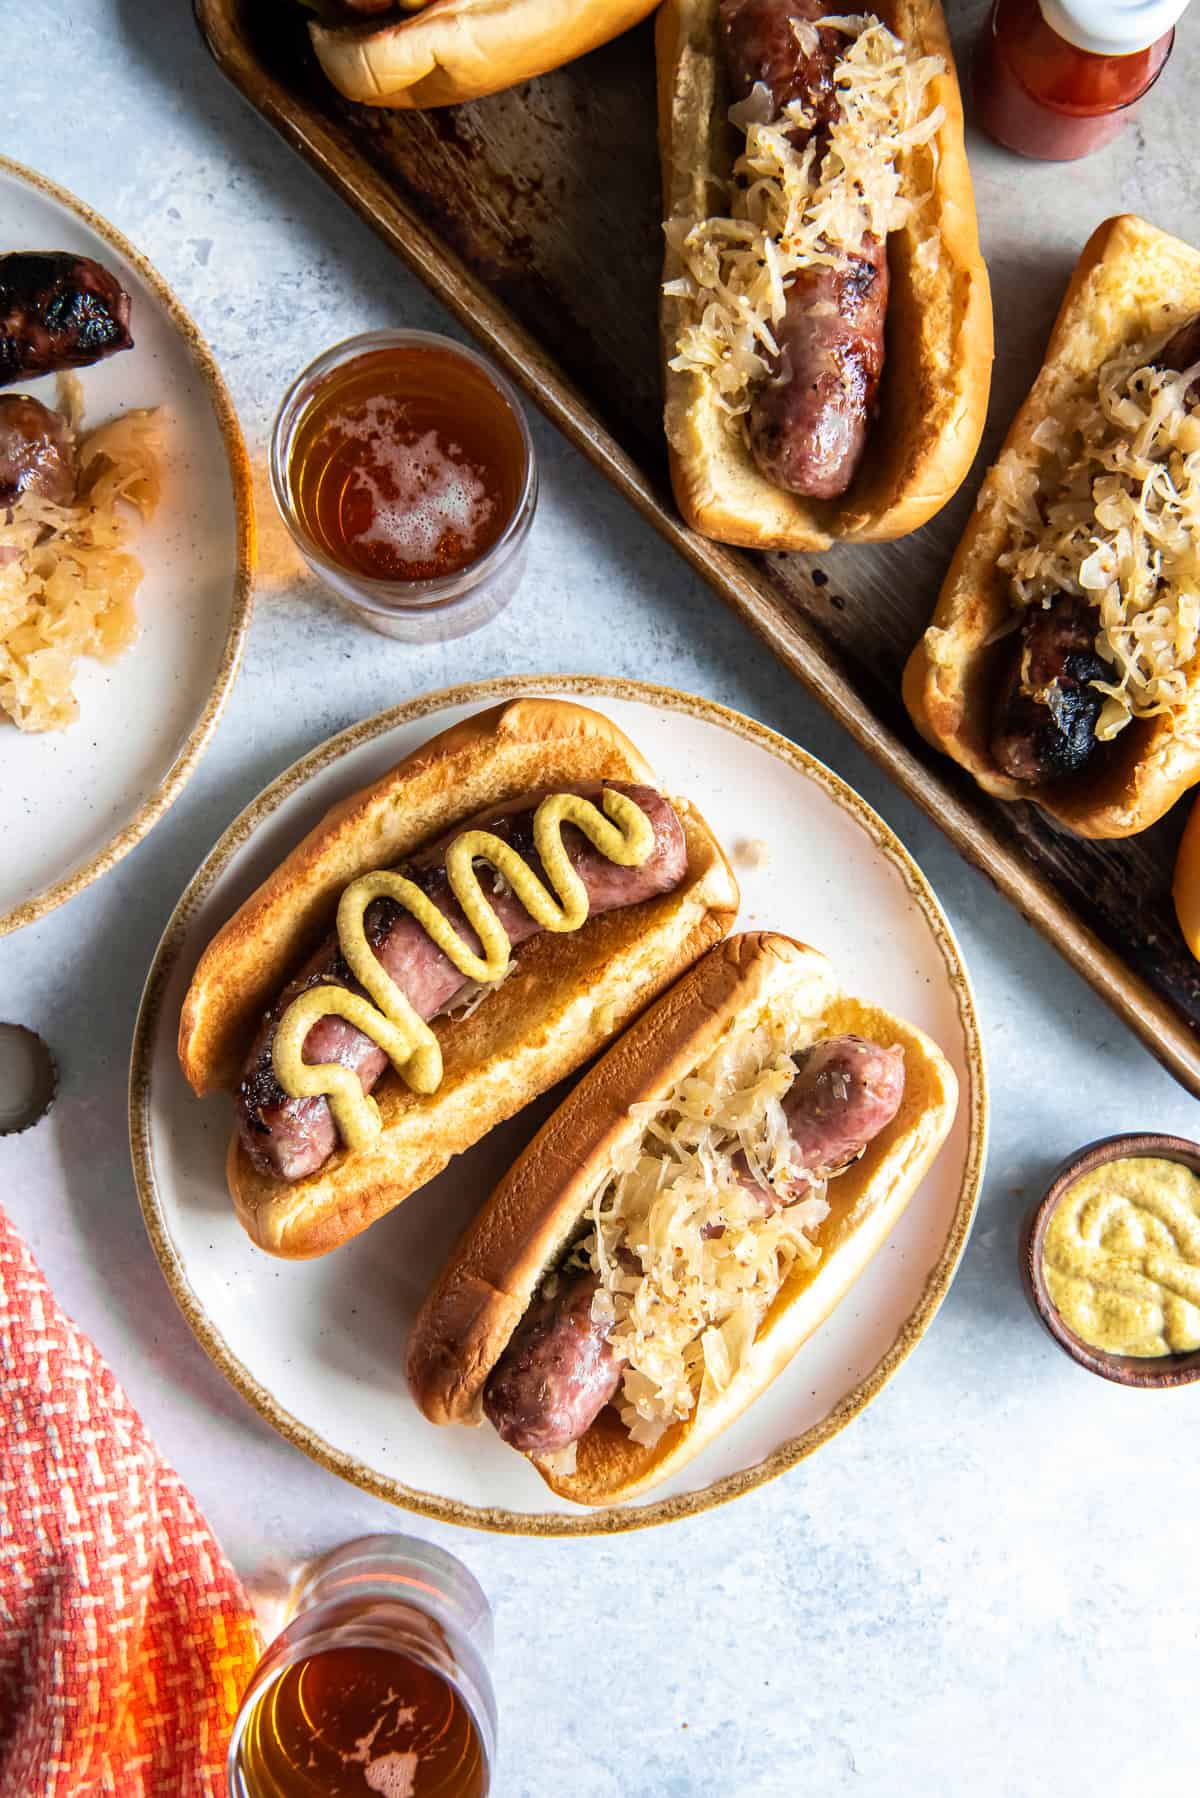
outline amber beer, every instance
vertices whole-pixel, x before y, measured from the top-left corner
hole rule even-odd
[[[316,390],[291,436],[287,482],[299,523],[318,547],[341,566],[380,580],[423,580],[460,572],[492,548],[518,508],[525,476],[525,451],[518,419],[490,377],[456,350],[427,343],[403,343],[368,352],[334,368]]]
[[[271,435],[270,480],[281,518],[310,569],[375,629],[403,641],[447,640],[477,628],[503,609],[518,586],[539,486],[533,444],[518,398],[504,378],[468,346],[423,331],[370,332],[329,348],[300,373],[284,397]]]
[[[486,1798],[495,1751],[495,1709],[487,1663],[491,1648],[491,1615],[477,1583],[460,1563],[430,1544],[382,1535],[349,1544],[309,1568],[292,1594],[290,1623],[268,1650],[242,1703],[229,1752],[229,1788],[233,1798]]]

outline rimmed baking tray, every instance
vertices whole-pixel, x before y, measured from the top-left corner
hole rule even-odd
[[[419,275],[540,407],[708,582],[871,755],[1104,997],[1180,1081],[1200,1097],[1200,970],[1177,931],[1170,899],[1170,875],[1186,805],[1141,837],[1113,845],[1082,842],[1052,827],[1033,806],[990,801],[959,770],[921,744],[903,709],[898,686],[904,659],[923,626],[978,484],[979,473],[1033,376],[1073,254],[1106,211],[1104,173],[1076,175],[1068,209],[1047,207],[1034,256],[1016,254],[1038,213],[1027,179],[975,181],[1002,342],[983,454],[964,490],[929,526],[898,543],[835,549],[818,556],[746,554],[711,543],[683,526],[671,502],[663,443],[656,315],[661,246],[652,35],[648,25],[562,70],[471,105],[425,113],[378,111],[346,102],[326,83],[310,51],[301,6],[258,6],[254,0],[195,0],[198,22],[220,67],[242,93]]]

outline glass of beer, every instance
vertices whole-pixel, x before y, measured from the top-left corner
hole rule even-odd
[[[331,347],[300,373],[283,400],[273,428],[270,456],[271,485],[282,520],[310,569],[373,629],[400,640],[419,642],[457,638],[484,625],[509,603],[519,585],[539,488],[534,447],[520,401],[501,373],[466,345],[426,331],[371,332]]]
[[[261,1660],[235,1719],[228,1760],[230,1798],[452,1798],[484,1798],[489,1791],[496,1746],[496,1713],[489,1668],[492,1645],[491,1613],[481,1588],[461,1562],[428,1542],[380,1534],[351,1542],[307,1566],[290,1595],[288,1623]]]

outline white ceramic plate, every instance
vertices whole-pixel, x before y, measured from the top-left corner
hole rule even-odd
[[[360,1485],[418,1511],[486,1527],[542,1533],[614,1530],[665,1520],[721,1501],[783,1469],[824,1442],[876,1393],[931,1321],[965,1244],[982,1171],[986,1111],[982,1061],[970,987],[949,927],[923,877],[886,825],[830,771],[763,727],[706,701],[639,684],[558,677],[502,681],[430,695],[340,734],[279,778],[233,825],[189,885],[159,947],[143,999],[131,1071],[131,1139],[144,1215],[166,1277],[205,1349],[241,1392],[298,1447]],[[959,1077],[962,1101],[953,1134],[883,1251],[782,1377],[717,1443],[647,1501],[593,1513],[553,1497],[530,1466],[488,1429],[435,1429],[421,1418],[406,1390],[402,1369],[408,1326],[455,1236],[549,1107],[546,1101],[513,1120],[355,1241],[316,1262],[280,1262],[252,1246],[235,1219],[222,1174],[232,1112],[226,1100],[196,1101],[181,1076],[174,1051],[180,1005],[198,956],[218,926],[334,801],[379,776],[406,752],[470,712],[525,691],[578,695],[610,716],[646,754],[666,788],[694,798],[734,860],[743,894],[738,928],[773,926],[829,952],[846,985],[921,1026],[944,1048]],[[756,867],[739,844],[765,843],[770,860]]]
[[[215,363],[184,310],[158,275],[120,234],[86,206],[39,176],[0,156],[0,249],[73,250],[101,261],[131,294],[133,348],[80,372],[89,427],[127,408],[161,406],[164,420],[164,494],[156,518],[137,532],[134,548],[146,571],[136,600],[141,635],[114,664],[82,659],[75,680],[81,716],[64,731],[26,735],[0,718],[0,935],[31,922],[91,883],[140,840],[183,788],[216,724],[236,674],[249,614],[253,532],[250,476],[238,424]],[[52,376],[11,386],[54,404]]]

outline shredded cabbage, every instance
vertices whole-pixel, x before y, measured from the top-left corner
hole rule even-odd
[[[579,1246],[601,1281],[592,1303],[593,1318],[613,1322],[610,1347],[625,1364],[617,1406],[633,1440],[652,1445],[672,1422],[687,1418],[727,1386],[742,1364],[771,1303],[794,1266],[815,1267],[820,1251],[809,1237],[829,1213],[823,1183],[766,1216],[760,1201],[734,1174],[734,1157],[742,1151],[755,1182],[784,1196],[797,1171],[782,1101],[796,1074],[792,1051],[815,1040],[819,1020],[803,1014],[795,991],[774,998],[752,1029],[742,1020],[724,1033],[707,1059],[675,1087],[665,1100],[636,1108],[643,1134],[629,1143],[591,1203],[589,1232]]]
[[[834,72],[840,106],[821,155],[815,138],[797,150],[787,133],[813,123],[800,102],[792,102],[775,118],[768,88],[760,83],[728,115],[746,138],[727,187],[731,215],[699,220],[680,214],[666,223],[666,237],[681,259],[684,274],[664,285],[664,294],[686,301],[689,320],[680,332],[670,368],[708,376],[718,404],[733,418],[748,410],[752,386],[768,375],[777,345],[772,329],[783,317],[789,280],[804,267],[835,264],[861,249],[867,235],[881,239],[907,221],[919,199],[905,194],[900,159],[906,150],[932,140],[944,119],[943,107],[927,108],[928,85],[945,66],[938,56],[911,58],[898,38],[871,15],[822,19],[822,29],[837,29],[849,40]]]
[[[78,439],[79,482],[76,498],[64,506],[29,492],[0,507],[0,717],[6,714],[22,730],[33,732],[64,727],[75,719],[79,709],[72,685],[77,658],[84,654],[108,661],[120,654],[138,634],[133,600],[144,573],[141,564],[127,547],[131,532],[129,508],[145,519],[152,514],[160,498],[159,429],[156,412],[132,409]],[[58,406],[74,435],[82,424],[82,388],[76,376],[59,377]]]
[[[1111,666],[1111,678],[1091,683],[1105,696],[1096,736],[1109,741],[1134,718],[1170,714],[1177,733],[1200,729],[1200,694],[1192,674],[1200,647],[1200,411],[1188,404],[1188,389],[1200,376],[1200,364],[1178,374],[1151,366],[1169,334],[1133,346],[1102,364],[1093,388],[1065,413],[1039,424],[1032,441],[1047,460],[1034,468],[1011,451],[999,461],[990,487],[1008,531],[1008,545],[996,564],[1010,576],[1011,596],[1018,611],[1066,593],[1087,599],[1098,611],[1097,653]]]
[[[508,966],[496,981],[484,982],[468,981],[444,1009],[444,1015],[462,1022],[471,1017],[483,1002],[502,985],[515,971],[518,963],[511,958]]]
[[[538,1456],[539,1466],[561,1477],[568,1477],[575,1474],[577,1467],[578,1442],[571,1442],[565,1447],[552,1453]]]

